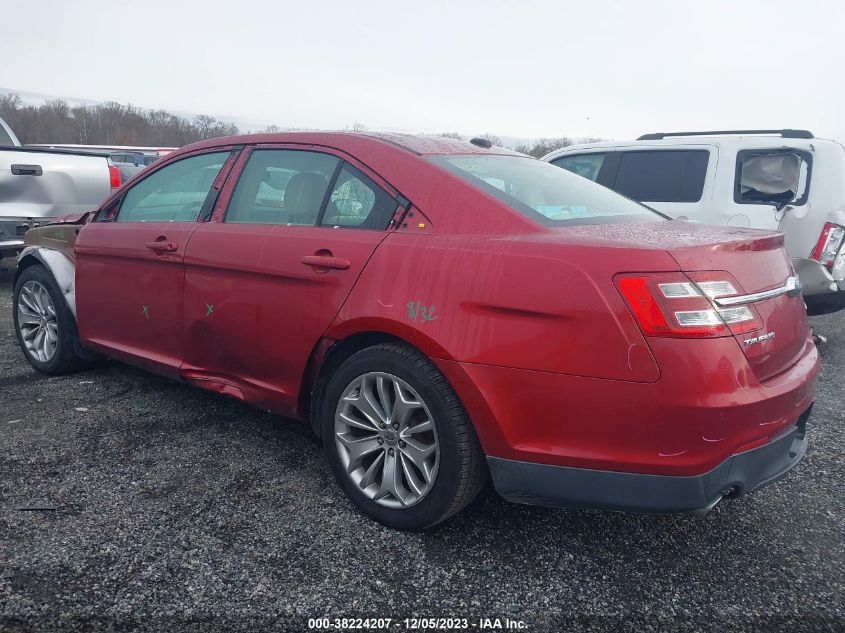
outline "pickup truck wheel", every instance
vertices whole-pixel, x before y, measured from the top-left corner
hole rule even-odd
[[[50,374],[65,374],[80,368],[83,361],[75,354],[78,347],[78,335],[75,321],[58,286],[50,273],[43,266],[35,265],[23,270],[15,285],[13,297],[13,319],[19,344],[30,364],[39,371]]]
[[[354,354],[343,363],[329,380],[321,412],[323,444],[336,478],[347,495],[366,514],[388,527],[410,530],[424,529],[444,520],[461,510],[475,498],[485,482],[487,473],[483,455],[473,428],[455,392],[430,360],[416,350],[406,345],[390,343],[367,348]]]

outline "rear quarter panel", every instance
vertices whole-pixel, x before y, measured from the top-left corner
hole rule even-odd
[[[661,251],[634,252],[626,249],[598,249],[587,246],[563,246],[553,238],[535,234],[531,239],[509,236],[489,237],[426,235],[397,232],[390,235],[378,248],[327,334],[338,339],[362,331],[385,331],[410,341],[431,357],[455,361],[650,383],[659,379],[659,372],[645,341],[613,285],[613,275],[628,266],[627,270],[677,269],[676,264]]]

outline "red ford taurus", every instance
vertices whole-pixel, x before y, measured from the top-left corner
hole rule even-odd
[[[14,315],[21,348],[36,370],[65,373],[101,354],[309,422],[321,439],[339,484],[361,510],[386,525],[408,529],[426,528],[456,513],[474,498],[489,475],[502,497],[518,502],[637,511],[704,511],[724,497],[753,491],[783,476],[802,458],[818,363],[797,281],[779,234],[677,222],[563,169],[477,141],[471,142],[397,135],[296,133],[222,138],[195,144],[168,155],[121,189],[90,215],[29,231],[15,280]]]

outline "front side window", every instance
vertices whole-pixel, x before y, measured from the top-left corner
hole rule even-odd
[[[353,228],[382,230],[387,227],[397,207],[395,199],[359,170],[345,163],[339,174],[323,215],[321,225],[342,228]]]
[[[520,213],[546,226],[562,226],[582,224],[627,223],[661,221],[663,216],[596,183],[549,163],[528,157],[495,155],[444,155],[430,157],[431,161],[462,178],[471,184],[501,200]]]
[[[565,169],[580,176],[596,181],[606,156],[606,153],[588,153],[590,154],[568,155],[553,161],[552,164]]]
[[[197,155],[179,160],[156,171],[133,186],[126,192],[117,215],[117,222],[192,222],[196,220],[211,187],[229,155],[228,151]]]
[[[253,151],[236,185],[224,222],[232,223],[295,225],[315,226],[321,207],[332,177],[339,163],[339,159],[330,155],[311,151],[262,149]]]
[[[624,195],[641,202],[698,202],[702,197],[709,157],[709,150],[642,150],[640,151],[626,151],[622,155],[615,183],[613,188]]]

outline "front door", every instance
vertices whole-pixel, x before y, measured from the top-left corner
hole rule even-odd
[[[327,153],[289,149],[259,149],[252,152],[233,191],[227,210],[214,222],[203,224],[193,235],[185,257],[186,271],[185,310],[186,352],[183,378],[284,413],[294,414],[300,385],[311,351],[335,317],[376,247],[384,238],[397,205],[395,197],[359,169],[339,157]]]
[[[199,213],[230,152],[217,151],[195,155],[165,164],[131,186],[119,200],[103,209],[95,220],[81,230],[76,243],[76,285],[79,332],[83,344],[129,362],[166,375],[177,376],[183,353],[182,310],[181,306],[184,287],[183,257],[191,235],[199,225],[197,221]]]

